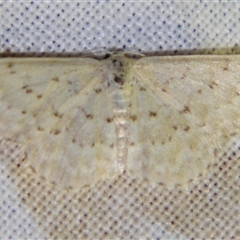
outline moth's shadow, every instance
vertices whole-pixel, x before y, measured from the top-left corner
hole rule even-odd
[[[45,57],[51,58],[55,57],[59,58],[80,57],[89,57],[93,58],[102,59],[106,58],[106,55],[110,53],[120,53],[122,52],[134,56],[134,55],[155,56],[162,56],[185,55],[211,55],[209,54],[217,55],[240,54],[240,46],[235,46],[230,48],[213,48],[193,49],[171,50],[162,50],[162,49],[150,51],[144,51],[140,49],[136,48],[124,48],[126,47],[120,48],[107,48],[103,47],[95,49],[91,49],[79,52],[22,52],[11,52],[11,49],[6,49],[0,53],[0,58],[11,57],[22,58]]]

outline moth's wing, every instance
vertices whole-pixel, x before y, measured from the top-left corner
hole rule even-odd
[[[108,122],[107,118],[112,118],[113,112],[111,100],[104,82],[104,75],[107,70],[103,62],[92,59],[1,59],[0,64],[0,138],[19,143],[23,148],[27,157],[27,165],[33,167],[37,173],[51,181],[74,187],[83,185],[92,184],[100,180],[113,176],[119,172],[115,164],[116,154],[116,135],[114,122]]]
[[[197,56],[195,57],[156,57],[140,59],[135,65],[132,73],[133,85],[132,104],[130,116],[129,131],[128,171],[137,177],[141,176],[154,182],[163,183],[169,186],[180,185],[186,185],[188,181],[205,174],[208,165],[212,163],[223,147],[234,137],[239,137],[240,129],[240,56],[209,56],[203,57]]]

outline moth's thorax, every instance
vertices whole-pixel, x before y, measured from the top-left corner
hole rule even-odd
[[[115,103],[120,107],[121,107],[121,104],[127,103],[129,100],[131,89],[131,84],[130,86],[131,79],[130,75],[131,71],[132,70],[130,70],[134,60],[133,59],[129,59],[121,55],[113,55],[106,61],[109,61],[109,73],[107,81],[110,94],[112,95],[113,101]],[[127,106],[122,106],[122,107],[126,107]]]

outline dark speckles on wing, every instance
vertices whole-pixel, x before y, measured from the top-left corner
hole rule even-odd
[[[131,115],[130,118],[133,122],[137,121],[137,116],[135,115]]]
[[[212,89],[213,89],[213,85],[209,84],[208,86]]]
[[[42,127],[38,126],[37,129],[39,131],[44,131],[44,129]]]
[[[114,81],[120,85],[123,85],[124,83],[124,78],[116,75],[115,74]]]
[[[181,79],[185,79],[186,78],[186,74],[181,74],[183,75],[179,78]]]
[[[87,114],[85,115],[87,119],[93,119],[93,115],[91,114]]]
[[[13,70],[12,69],[14,65],[14,64],[10,62],[7,64],[7,68],[10,69],[10,74],[14,74],[17,72]]]
[[[191,112],[189,107],[188,106],[184,106],[183,110],[179,112],[182,114],[183,113],[190,113]]]
[[[160,89],[164,92],[166,92],[168,91],[164,88]]]
[[[105,120],[109,123],[110,123],[114,120],[112,118],[108,118]]]
[[[81,109],[82,113],[83,112],[86,117],[86,118],[90,120],[94,118],[94,115],[90,113],[86,113],[85,109]]]
[[[59,82],[59,78],[58,77],[54,77],[53,79],[52,77],[52,81]]]
[[[60,118],[62,118],[63,114],[57,113],[59,112],[54,112],[54,116]]]
[[[146,88],[141,86],[139,89],[141,91],[146,91]]]
[[[212,81],[208,86],[212,89],[214,89],[215,86],[219,86],[218,85],[216,82]]]
[[[10,61],[7,65],[7,68],[12,68],[13,67],[13,63],[11,62]]]
[[[157,112],[151,111],[149,113],[150,118],[151,117],[156,117],[157,116]]]
[[[34,92],[32,91],[34,90],[30,89],[28,85],[25,85],[21,88],[26,91],[27,94]]]
[[[28,89],[27,88],[26,93],[28,93],[28,94],[33,92],[33,90],[32,89]]]
[[[57,135],[61,133],[62,132],[58,129],[54,129],[56,130],[52,130],[50,133],[54,135]]]
[[[98,94],[102,92],[102,89],[100,88],[96,89],[95,88],[95,92]]]
[[[114,147],[114,143],[113,143],[108,147],[113,148]]]

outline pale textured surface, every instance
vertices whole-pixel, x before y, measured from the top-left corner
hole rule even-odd
[[[131,176],[149,180],[154,183],[161,183],[170,187],[180,185],[185,188],[189,182],[205,175],[209,168],[219,156],[223,147],[235,138],[239,138],[240,130],[240,79],[239,74],[240,68],[238,56],[201,56],[179,57],[148,57],[137,60],[128,58],[121,54],[116,54],[105,60],[79,59],[2,59],[0,66],[0,138],[20,145],[25,153],[26,166],[31,166],[36,173],[51,182],[73,188],[92,185],[101,180],[105,180],[125,172]],[[2,149],[6,148],[2,142]]]
[[[240,142],[236,141],[224,149],[224,153],[213,167],[209,175],[196,184],[192,184],[186,192],[178,188],[169,190],[160,185],[154,187],[146,182],[133,179],[124,175],[114,180],[101,182],[90,188],[67,190],[51,184],[40,178],[29,168],[25,169],[22,165],[23,154],[17,146],[10,145],[0,156],[1,165],[1,181],[0,236],[4,238],[53,239],[155,239],[240,239],[239,202],[240,197],[239,188],[239,174]]]
[[[49,185],[30,171],[19,171],[15,155],[18,150],[10,151],[0,166],[0,234],[3,239],[31,239],[62,238],[66,236],[74,238],[105,238],[111,234],[123,239],[185,239],[212,239],[239,239],[239,221],[237,217],[239,212],[239,173],[239,142],[235,143],[219,161],[208,178],[193,186],[187,194],[177,190],[169,191],[159,186],[153,189],[143,182],[137,182],[125,177],[113,182],[105,182],[92,188],[84,193],[79,190],[70,193]],[[235,1],[222,2],[172,1],[138,2],[107,1],[91,2],[67,2],[17,1],[5,1],[0,3],[0,51],[16,53],[22,55],[42,55],[42,52],[61,54],[74,55],[85,50],[95,51],[96,49],[125,48],[130,50],[153,51],[158,51],[162,54],[174,53],[205,53],[214,52],[235,53],[239,52],[240,27],[239,12],[239,3]]]

